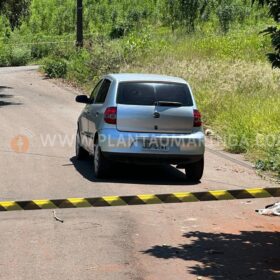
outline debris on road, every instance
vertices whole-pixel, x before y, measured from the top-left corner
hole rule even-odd
[[[256,212],[262,215],[266,215],[271,216],[275,215],[276,216],[280,216],[280,202],[278,202],[273,204],[267,205],[264,209],[260,209],[256,210]]]
[[[205,130],[205,134],[208,136],[213,136],[214,135],[214,131],[208,128],[208,129]]]
[[[241,204],[249,204],[253,202],[250,200],[246,201],[242,201]]]
[[[53,210],[53,216],[55,220],[60,222],[62,223],[65,221],[56,216],[56,212],[57,211]]]

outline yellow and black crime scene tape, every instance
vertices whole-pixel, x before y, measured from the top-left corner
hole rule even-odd
[[[34,210],[46,209],[67,208],[99,207],[134,205],[159,204],[170,203],[198,202],[199,201],[219,201],[224,200],[247,199],[261,198],[276,197],[280,197],[280,188],[256,188],[248,189],[226,190],[217,190],[201,192],[185,192],[165,194],[147,194],[128,196],[110,196],[87,198],[71,198],[63,199],[18,201],[4,201],[0,202],[0,211]]]

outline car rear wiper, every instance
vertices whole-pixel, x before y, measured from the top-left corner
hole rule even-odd
[[[179,107],[183,106],[183,104],[179,102],[165,101],[159,101],[155,102],[156,107],[157,106],[161,106],[174,107]]]

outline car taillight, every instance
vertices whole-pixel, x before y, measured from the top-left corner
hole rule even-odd
[[[201,114],[198,110],[194,109],[194,121],[193,126],[196,127],[200,127],[202,126],[202,122],[201,118],[202,118]]]
[[[110,107],[106,108],[106,109],[104,113],[104,121],[109,124],[116,124],[117,120],[117,107]]]

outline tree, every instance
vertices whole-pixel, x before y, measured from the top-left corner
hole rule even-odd
[[[27,16],[28,16],[29,10],[30,0],[1,0],[0,3],[0,14],[4,15],[8,18],[10,25],[11,29],[13,30],[21,24],[21,19]]]
[[[273,68],[280,68],[280,28],[277,26],[271,26],[262,31],[262,33],[270,35],[273,48],[274,48],[274,53],[268,53],[267,56],[272,65]],[[257,0],[258,1],[260,5],[268,5],[269,9],[269,15],[273,18],[275,22],[279,25],[280,21],[280,0]],[[253,4],[256,0],[252,0]]]

